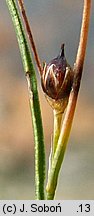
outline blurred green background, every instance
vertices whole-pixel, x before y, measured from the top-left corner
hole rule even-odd
[[[28,99],[27,85],[24,74],[17,42],[16,39],[14,30],[8,10],[5,1],[0,0],[0,199],[34,199],[34,144],[32,132],[32,127]],[[84,70],[79,97],[71,133],[63,165],[60,173],[56,196],[56,199],[94,199],[94,45],[94,1],[92,1],[92,9],[90,27],[86,57],[84,66]],[[24,0],[30,23],[31,23],[34,35],[41,60],[47,62],[59,54],[61,44],[65,42],[65,49],[67,60],[72,65],[74,64],[79,38],[83,0],[73,0],[69,1],[65,0]],[[48,166],[48,159],[50,148],[51,136],[53,128],[53,117],[51,109],[47,103],[41,90],[39,77],[37,74],[39,80],[40,98],[42,110],[46,149],[46,162]]]

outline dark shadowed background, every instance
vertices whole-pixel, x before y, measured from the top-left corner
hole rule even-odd
[[[30,112],[29,108],[27,86],[18,47],[13,26],[5,1],[1,0],[0,3],[0,199],[34,199],[34,145]],[[88,40],[87,52],[84,66],[84,70],[79,97],[71,133],[63,165],[60,173],[57,191],[56,195],[56,199],[94,199],[94,1],[92,1],[92,10],[89,35]],[[70,0],[72,1],[64,0],[24,0],[30,23],[31,23],[34,35],[41,60],[47,62],[59,54],[61,44],[65,42],[65,51],[68,62],[73,66],[75,59],[79,38],[83,0]],[[40,98],[45,136],[46,154],[47,152],[46,160],[47,162],[50,148],[50,143],[53,125],[53,117],[51,109],[47,103],[41,90],[39,76],[37,76],[39,81]]]

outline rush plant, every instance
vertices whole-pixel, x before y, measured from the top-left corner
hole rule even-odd
[[[77,101],[81,80],[86,50],[88,33],[90,16],[91,0],[84,0],[82,21],[81,30],[76,60],[73,68],[69,65],[65,57],[64,50],[64,43],[61,47],[61,51],[59,55],[55,59],[51,60],[48,64],[44,63],[43,68],[38,55],[32,32],[26,13],[24,6],[23,0],[17,0],[19,1],[11,0],[6,0],[7,5],[12,18],[20,50],[23,66],[27,81],[28,87],[30,107],[31,114],[34,134],[35,146],[35,187],[36,199],[42,200],[45,199],[51,200],[54,199],[59,173],[64,157],[69,137],[72,124]],[[41,83],[44,95],[53,110],[54,122],[53,135],[53,139],[51,147],[51,151],[49,159],[49,163],[48,176],[46,190],[44,186],[45,180],[45,150],[43,130],[41,113],[38,92],[37,85],[36,72],[32,60],[32,56],[30,50],[30,45],[32,51],[34,55],[35,61],[40,75]],[[23,23],[21,20],[21,15],[22,13]],[[62,118],[64,114],[64,118]]]

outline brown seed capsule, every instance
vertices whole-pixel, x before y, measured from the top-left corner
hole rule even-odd
[[[61,112],[62,111],[63,113],[67,105],[68,99],[72,84],[73,78],[73,71],[72,69],[67,62],[64,53],[64,43],[61,48],[61,53],[49,63],[47,65],[45,64],[43,72],[41,79],[42,87],[47,99],[49,103],[52,107],[52,108],[57,110]]]

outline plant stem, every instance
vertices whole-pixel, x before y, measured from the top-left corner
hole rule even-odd
[[[25,10],[23,2],[23,0],[18,0],[19,6],[21,10],[22,15],[25,25],[27,32],[30,42],[34,55],[38,69],[39,69],[40,75],[42,75],[42,68],[40,60],[38,54],[34,40],[31,28],[30,27],[29,23]]]
[[[10,12],[15,29],[18,42],[21,54],[21,56],[25,73],[28,83],[29,98],[30,106],[32,117],[33,126],[35,143],[35,185],[36,195],[36,199],[41,199],[39,200],[45,199],[44,192],[44,188],[45,170],[45,160],[44,141],[43,130],[42,123],[40,107],[39,100],[38,96],[37,83],[35,72],[32,62],[28,46],[24,32],[18,12],[16,5],[14,0],[6,0],[7,5]]]
[[[57,147],[58,139],[60,134],[61,126],[62,117],[63,113],[62,112],[58,113],[55,109],[53,112],[54,116],[54,126],[53,139],[53,155],[52,156],[53,158]]]
[[[48,177],[48,181],[46,189],[47,193],[47,199],[54,199],[55,192],[57,184],[58,177],[62,162],[64,158],[66,148],[73,120],[78,95],[80,84],[82,73],[83,66],[85,55],[86,50],[87,40],[89,25],[90,16],[91,0],[84,0],[84,5],[82,23],[81,32],[79,45],[77,55],[76,61],[74,69],[74,78],[73,85],[69,98],[69,100],[66,112],[60,134],[57,147],[52,164],[50,172]]]

